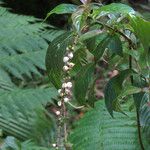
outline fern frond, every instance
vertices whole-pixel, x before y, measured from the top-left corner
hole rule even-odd
[[[43,145],[48,145],[54,135],[55,127],[55,123],[52,116],[50,114],[48,115],[45,114],[45,110],[43,106],[45,106],[47,102],[52,102],[51,98],[56,96],[56,90],[52,88],[42,89],[38,88],[40,89],[28,89],[24,90],[20,89],[15,89],[11,91],[0,91],[0,104],[1,102],[0,109],[0,127],[6,135],[11,135],[18,138],[19,139],[23,140],[28,139],[33,139],[37,142],[39,142]]]
[[[4,72],[11,74],[16,77],[20,79],[23,79],[24,75],[31,77],[32,72],[33,73],[37,75],[41,75],[38,68],[45,70],[44,59],[48,45],[48,43],[58,36],[64,32],[46,24],[40,22],[42,21],[33,17],[25,16],[21,15],[13,14],[6,9],[7,8],[0,7],[0,42],[1,40],[0,47],[0,72],[1,70]]]
[[[18,140],[11,136],[7,136],[3,143],[2,145],[1,143],[1,147],[0,145],[1,150],[9,150],[7,149],[16,150],[51,150],[45,147],[42,147],[35,144],[33,141],[29,140],[22,142],[18,141]]]
[[[141,129],[143,137],[143,141],[146,146],[149,146],[148,149],[150,149],[150,139],[149,140],[150,134],[150,95],[149,93],[145,93],[142,98],[140,106],[140,124],[142,128]]]
[[[95,108],[88,112],[76,125],[76,127],[72,134],[71,133],[70,139],[73,144],[73,150],[124,150],[138,150],[140,149],[138,141],[137,129],[135,121],[135,113],[128,112],[129,117],[119,113],[114,114],[115,118],[111,118],[104,106],[103,102],[97,102]]]

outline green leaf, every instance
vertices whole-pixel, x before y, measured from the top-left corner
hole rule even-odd
[[[48,74],[49,78],[52,83],[56,88],[60,88],[61,84],[61,80],[63,76],[62,77],[63,60],[64,55],[66,51],[66,47],[72,44],[73,37],[71,33],[72,32],[66,32],[66,33],[61,35],[56,39],[51,42],[49,46],[47,51],[46,58],[45,63],[46,61],[46,67]]]
[[[82,119],[77,122],[75,128],[70,136],[70,140],[73,145],[72,149],[75,150],[127,150],[140,150],[140,146],[139,145],[137,128],[135,118],[135,112],[129,112],[128,110],[128,116],[126,116],[122,114],[116,112],[115,115],[115,119],[111,118],[106,109],[105,110],[104,101],[100,101],[95,104],[95,107],[85,114],[85,115]],[[123,110],[127,111],[125,105]]]
[[[102,33],[102,34],[93,36],[89,39],[86,42],[87,48],[89,48],[90,52],[94,55],[95,59],[95,61],[99,61],[101,58],[106,48],[107,48],[113,53],[111,54],[116,54],[120,56],[122,56],[123,55],[122,44],[120,39],[117,34],[111,35],[110,34]]]
[[[81,29],[84,28],[82,27],[86,25],[86,20],[88,16],[89,11],[87,10],[83,7],[80,8],[72,14],[72,19],[73,25],[79,34],[81,31]]]
[[[116,34],[115,34],[111,36],[110,39],[109,43],[108,44],[108,49],[110,49],[113,54],[116,54],[120,56],[123,56],[123,52],[122,43],[118,35]]]
[[[135,33],[140,40],[140,42],[141,42],[143,46],[146,51],[147,52],[149,51],[150,43],[150,22],[147,21],[138,16],[130,15],[130,23],[133,28]],[[148,53],[146,53],[147,56]]]
[[[129,69],[125,70],[124,70],[119,73],[119,74],[114,77],[110,79],[106,86],[104,91],[105,99],[105,103],[108,110],[111,116],[113,116],[113,110],[115,110],[114,105],[113,107],[114,102],[122,91],[123,89],[123,84],[124,80],[133,72]]]
[[[94,103],[97,101],[95,94],[95,88],[96,78],[91,84],[89,87],[89,88],[87,96],[87,102],[90,106],[94,107]]]
[[[141,92],[143,90],[140,88],[129,85],[127,85],[121,92],[116,99],[116,100],[113,101],[113,107],[115,111],[118,111],[124,113],[122,114],[126,114],[121,110],[120,100],[122,100],[126,97],[130,95],[134,95],[133,94]]]
[[[79,39],[79,40],[84,41],[94,37],[102,33],[102,30],[91,30],[93,31],[86,32],[86,33],[81,35]]]
[[[86,40],[85,43],[88,50],[92,53],[92,51],[94,51],[98,45],[102,42],[102,40],[108,36],[108,34],[106,33],[101,33],[103,34],[99,34],[93,37]]]
[[[95,67],[93,66],[96,66],[92,63],[90,64],[88,64],[82,67],[81,69],[78,73],[75,79],[74,87],[74,91],[75,97],[80,104],[85,104],[86,102],[86,96],[88,89],[90,83],[91,83],[93,76]]]
[[[77,7],[77,5],[71,4],[61,4],[57,6],[48,13],[46,19],[49,17],[51,16],[49,15],[56,14],[70,14],[76,11]]]
[[[141,92],[142,90],[143,89],[133,86],[129,85],[131,86],[126,86],[118,97],[118,99],[122,99],[127,96],[130,95]]]
[[[136,12],[129,6],[124,4],[118,3],[114,3],[107,5],[103,6],[98,9],[96,9],[94,10],[92,15],[93,15],[94,18],[98,17],[100,14],[101,13],[103,12],[108,13],[113,13],[128,14],[133,14]]]
[[[139,77],[139,75],[135,75],[134,78],[134,84],[133,85],[142,89],[146,87],[148,87],[148,85],[144,78],[140,75]],[[133,95],[134,101],[135,104],[137,109],[139,110],[141,103],[142,97],[144,96],[145,92],[143,91],[144,92],[137,93]]]
[[[71,76],[75,76],[80,70],[83,66],[84,65],[86,65],[88,63],[87,58],[87,50],[86,52],[85,47],[79,46],[79,48],[76,48],[78,49],[74,52],[74,56],[72,60],[72,61],[75,65],[71,71],[70,72]]]
[[[108,46],[111,39],[111,38],[109,35],[105,37],[106,36],[104,36],[102,41],[98,44],[96,48],[92,51],[91,52],[94,56],[95,57],[95,61],[101,60],[100,59],[102,56],[105,50]]]

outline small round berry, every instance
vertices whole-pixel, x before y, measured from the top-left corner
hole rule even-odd
[[[67,83],[63,83],[62,86],[62,88],[66,88],[67,87]]]
[[[68,88],[72,88],[72,82],[67,82],[66,85]]]
[[[70,89],[65,89],[65,93],[68,94],[72,93],[71,92]]]
[[[63,60],[64,64],[65,63],[69,61],[69,57],[64,57]]]
[[[68,66],[64,66],[63,69],[64,71],[68,71],[69,69],[69,67]]]
[[[66,49],[68,52],[70,50],[68,46]]]
[[[72,68],[72,66],[73,68],[75,64],[73,63],[68,63],[68,66]]]
[[[68,54],[68,58],[71,59],[73,58],[73,53],[71,52],[69,53]]]
[[[58,93],[60,94],[62,90],[60,89],[58,89]]]
[[[55,147],[57,146],[56,143],[53,143],[52,146]]]
[[[65,101],[67,103],[69,100],[69,98],[65,97],[64,99],[64,103]]]
[[[64,93],[60,93],[60,97],[63,97],[64,95]]]
[[[60,116],[58,115],[60,115],[60,111],[56,111],[56,113],[55,111],[56,115]]]
[[[61,101],[58,101],[57,105],[58,103],[58,106],[60,106],[62,105]]]

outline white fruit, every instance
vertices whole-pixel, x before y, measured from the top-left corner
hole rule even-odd
[[[65,97],[64,100],[64,102],[68,102],[69,100],[69,98]]]
[[[72,68],[72,66],[73,68],[75,64],[73,63],[68,63],[68,66]]]
[[[58,89],[58,93],[60,94],[61,93],[61,89]]]
[[[63,60],[64,64],[65,63],[69,61],[69,57],[64,57]]]
[[[68,58],[71,59],[73,58],[73,53],[71,52],[69,53],[68,54]]]
[[[60,111],[56,111],[56,113],[55,111],[56,115],[60,115]]]
[[[58,103],[58,106],[60,106],[62,105],[61,101],[58,101],[57,105]]]
[[[68,66],[64,66],[63,69],[64,71],[68,71],[69,69],[69,67]]]
[[[66,85],[68,88],[72,88],[72,82],[67,82]]]
[[[67,87],[67,83],[63,83],[62,86],[62,88],[66,88]]]
[[[53,143],[52,146],[55,147],[56,147],[56,143]]]
[[[72,93],[71,92],[70,89],[65,89],[65,93],[68,94]]]

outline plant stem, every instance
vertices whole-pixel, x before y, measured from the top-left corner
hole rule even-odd
[[[63,137],[65,144],[67,141],[67,123],[66,125],[67,112],[66,107],[64,102],[62,103],[63,113],[63,119],[64,117],[63,126]]]
[[[144,147],[142,140],[141,130],[140,126],[139,113],[138,108],[136,108],[137,124],[138,132],[138,137],[141,149],[141,150],[145,150]],[[129,69],[132,69],[132,57],[133,56],[129,55]],[[133,86],[134,82],[133,75],[130,76],[131,83]]]
[[[137,121],[138,133],[139,140],[141,148],[141,150],[145,150],[144,147],[142,140],[141,130],[140,126],[139,113],[138,108],[136,108]]]

